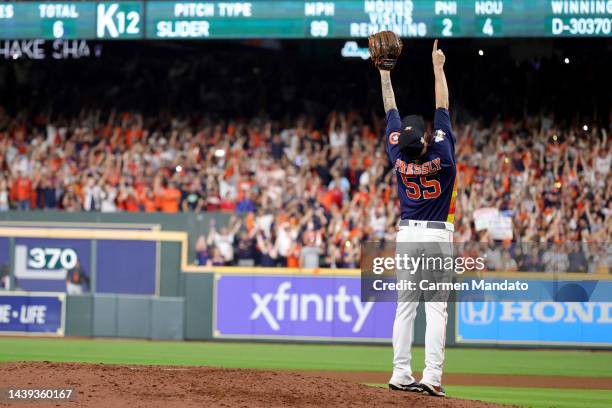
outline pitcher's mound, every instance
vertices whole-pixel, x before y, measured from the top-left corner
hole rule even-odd
[[[498,407],[498,405],[476,401],[431,397],[412,393],[394,392],[387,389],[367,386],[345,381],[286,372],[245,369],[228,369],[207,367],[137,366],[68,363],[29,362],[0,364],[0,382],[3,388],[24,388],[28,389],[53,388],[74,388],[77,394],[75,402],[51,402],[35,406],[98,407],[254,407],[317,406],[376,407],[381,406],[434,408],[443,407],[479,408],[488,407]]]

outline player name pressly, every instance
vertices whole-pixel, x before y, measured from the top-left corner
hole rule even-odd
[[[514,281],[510,281],[506,280],[498,282],[489,282],[485,280],[472,280],[469,282],[430,282],[429,280],[423,279],[418,282],[418,289],[425,291],[468,291],[472,290],[489,291],[527,291],[529,288],[529,284],[518,280]],[[408,280],[400,280],[396,282],[386,282],[382,280],[375,280],[373,283],[374,290],[379,291],[410,291],[417,290],[417,282]]]

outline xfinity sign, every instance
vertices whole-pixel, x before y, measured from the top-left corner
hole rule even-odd
[[[267,276],[263,275],[245,276],[218,275],[215,280],[215,293],[214,336],[221,338],[320,339],[349,341],[353,339],[387,342],[391,338],[395,304],[378,302],[361,302],[360,281],[359,277],[285,276]]]
[[[290,294],[292,285],[291,281],[285,281],[278,285],[276,292],[262,294],[253,292],[252,297],[255,307],[250,316],[251,321],[262,317],[268,323],[271,329],[276,331],[280,330],[280,325],[285,321],[300,321],[305,322],[312,319],[318,322],[331,322],[337,319],[346,323],[352,323],[352,333],[359,333],[374,303],[361,303],[359,294],[353,295],[348,295],[346,286],[340,286],[335,294],[320,295],[316,293]]]

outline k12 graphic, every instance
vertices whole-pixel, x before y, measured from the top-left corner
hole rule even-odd
[[[367,303],[361,302],[359,278],[335,277],[321,277],[259,276],[217,276],[216,287],[215,337],[250,338],[293,338],[337,340],[365,339],[387,341],[391,338],[395,307],[395,303]]]

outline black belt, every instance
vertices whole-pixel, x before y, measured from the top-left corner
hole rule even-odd
[[[404,226],[409,227],[407,226],[411,226],[410,223],[412,221],[423,225],[423,223],[426,228],[435,229],[441,229],[446,230],[447,228],[445,223],[444,222],[434,221],[423,221],[417,220],[401,219],[399,225],[400,227]]]

